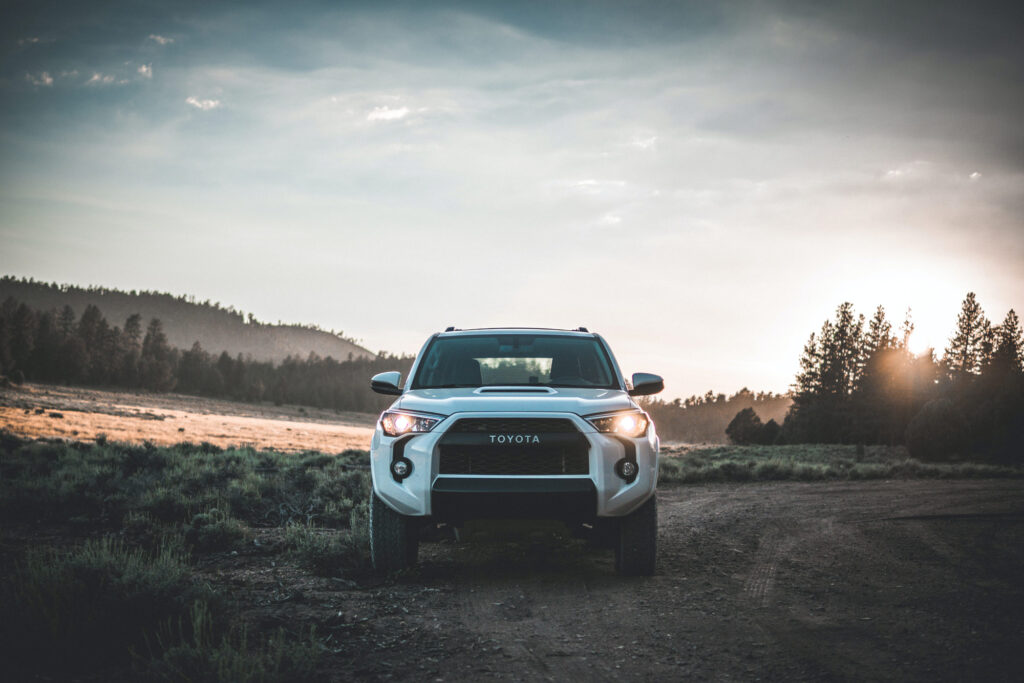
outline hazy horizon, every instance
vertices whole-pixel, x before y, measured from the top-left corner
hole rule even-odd
[[[120,5],[40,9],[31,3],[7,5],[0,35],[0,242],[0,272],[46,281],[194,295],[253,313],[258,319],[339,329],[376,352],[415,353],[428,334],[448,326],[586,326],[608,338],[626,372],[654,371],[666,376],[666,398],[749,389],[782,392],[792,383],[803,342],[845,300],[868,317],[882,303],[895,326],[912,307],[916,349],[946,346],[964,295],[973,290],[994,325],[1024,304],[1024,131],[1024,48],[1018,38],[1022,9],[1007,3],[859,3],[856,9],[798,2],[571,4],[449,3],[234,4]]]

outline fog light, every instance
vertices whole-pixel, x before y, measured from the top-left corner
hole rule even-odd
[[[631,460],[622,459],[616,464],[615,469],[616,472],[620,477],[628,482],[632,482],[636,477],[638,473],[638,467],[637,463]]]
[[[391,463],[391,471],[394,477],[399,480],[406,478],[412,472],[412,463],[408,460],[404,458],[400,458]]]

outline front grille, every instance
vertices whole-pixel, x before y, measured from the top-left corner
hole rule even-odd
[[[508,475],[584,475],[589,473],[589,443],[570,420],[545,418],[474,418],[460,420],[453,425],[439,442],[439,474]]]
[[[486,433],[490,434],[507,433],[568,433],[579,434],[572,420],[561,418],[466,418],[457,421],[447,432],[452,433]]]

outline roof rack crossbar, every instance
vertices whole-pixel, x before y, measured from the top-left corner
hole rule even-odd
[[[472,328],[458,328],[454,326],[448,326],[443,332],[465,331],[510,330],[526,330],[549,331],[563,331],[589,333],[588,327],[581,326],[572,329],[558,328],[532,327],[524,327],[520,326],[512,327],[494,327]]]

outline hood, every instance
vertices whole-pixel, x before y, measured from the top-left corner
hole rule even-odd
[[[504,390],[498,387],[430,389],[411,390],[402,395],[393,407],[413,411],[428,412],[447,416],[459,412],[565,412],[574,413],[582,416],[633,408],[633,403],[626,392],[620,390],[576,388],[555,388],[530,391],[527,387],[508,388]]]

